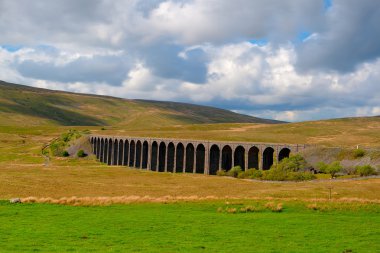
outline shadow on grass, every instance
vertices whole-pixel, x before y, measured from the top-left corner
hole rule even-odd
[[[103,121],[94,117],[76,112],[66,109],[60,108],[57,105],[70,105],[70,101],[62,101],[62,97],[54,102],[52,101],[49,103],[36,101],[36,99],[17,101],[13,101],[17,103],[15,104],[0,103],[0,110],[6,112],[38,117],[39,117],[54,121],[60,125],[69,126],[92,126],[105,125],[107,124]],[[50,103],[56,103],[56,105]],[[68,103],[61,103],[66,102]]]

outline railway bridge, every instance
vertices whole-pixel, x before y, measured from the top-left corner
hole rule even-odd
[[[306,148],[305,144],[282,144],[239,142],[210,141],[160,138],[114,136],[91,135],[89,138],[93,152],[99,161],[111,165],[126,166],[155,171],[162,172],[168,172],[195,173],[215,175],[218,170],[223,170],[228,171],[234,166],[241,166],[243,171],[252,168],[267,170],[276,162],[288,157],[292,153],[296,153]]]

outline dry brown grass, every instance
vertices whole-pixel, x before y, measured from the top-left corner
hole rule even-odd
[[[269,202],[265,204],[265,208],[272,211],[273,212],[281,212],[283,209],[283,204],[281,203]]]
[[[336,199],[332,200],[326,199],[312,199],[290,198],[278,198],[266,197],[262,198],[258,197],[246,198],[243,199],[239,197],[224,197],[210,196],[202,197],[194,195],[192,196],[166,196],[158,197],[129,195],[131,196],[101,197],[78,197],[74,196],[70,197],[53,198],[49,197],[29,197],[21,198],[21,203],[43,203],[67,205],[102,206],[116,204],[148,203],[165,203],[188,202],[218,201],[227,199],[232,200],[230,199],[249,201],[270,201],[263,205],[263,208],[250,205],[246,206],[240,208],[240,212],[253,212],[262,210],[264,208],[276,212],[281,212],[283,208],[283,204],[280,202],[278,203],[274,201],[304,202],[307,204],[307,208],[315,210],[319,210],[323,207],[327,208],[330,204],[339,205],[337,204],[351,205],[349,204],[356,205],[380,204],[380,200],[352,199]],[[245,205],[242,202],[236,203],[227,201],[225,205]],[[219,208],[216,210],[219,212],[223,212],[226,210]]]
[[[148,196],[152,198],[163,198],[167,196],[181,200],[218,199],[291,199],[321,201],[329,200],[329,188],[332,187],[332,199],[347,202],[379,202],[380,179],[347,180],[302,182],[290,182],[286,183],[276,182],[264,182],[245,180],[214,176],[209,176],[190,174],[181,174],[161,173],[137,170],[120,167],[107,167],[90,161],[84,162],[82,166],[71,166],[67,164],[54,165],[55,160],[47,167],[42,165],[24,166],[3,165],[0,169],[0,199],[8,199],[16,197],[25,198],[31,196],[38,198],[49,198],[58,199],[70,196],[95,198],[101,196],[109,198],[123,196],[137,196],[141,198]]]

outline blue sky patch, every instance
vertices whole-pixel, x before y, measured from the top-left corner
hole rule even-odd
[[[332,6],[332,4],[333,0],[324,0],[324,6],[325,10],[327,10],[331,8]]]
[[[268,44],[268,40],[266,39],[253,39],[248,41],[251,43],[259,46],[266,46],[264,45]]]
[[[0,47],[8,51],[9,52],[15,52],[21,49],[23,47],[20,45],[1,45]]]
[[[298,42],[302,42],[306,39],[312,35],[312,33],[308,31],[303,31],[298,33],[296,41]]]

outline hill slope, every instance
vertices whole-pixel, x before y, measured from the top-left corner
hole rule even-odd
[[[168,126],[177,124],[212,123],[282,123],[278,121],[262,119],[236,113],[226,110],[210,107],[190,104],[170,102],[164,102],[141,100],[131,100],[112,97],[73,93],[43,89],[8,83],[0,81],[0,125],[84,125],[88,126],[105,125],[114,125],[136,127]]]

